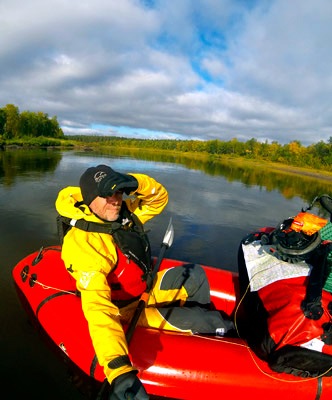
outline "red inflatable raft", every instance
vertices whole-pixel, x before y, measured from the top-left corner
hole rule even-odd
[[[301,400],[332,399],[332,378],[320,378],[304,379],[271,371],[266,363],[257,358],[248,348],[243,340],[236,338],[227,338],[195,336],[137,327],[130,345],[130,355],[133,363],[139,371],[138,375],[149,394],[173,399],[265,399],[274,400],[300,398]],[[41,325],[49,336],[81,370],[98,381],[104,381],[103,371],[97,361],[81,306],[80,299],[75,293],[75,284],[66,271],[60,256],[60,248],[54,247],[44,249],[28,256],[15,267],[13,273],[14,279],[19,290],[27,300]],[[210,283],[212,301],[217,310],[222,310],[230,316],[234,316],[238,298],[237,294],[238,280],[237,274],[227,271],[210,267],[204,267]],[[160,269],[170,268],[184,263],[172,260],[164,259]]]

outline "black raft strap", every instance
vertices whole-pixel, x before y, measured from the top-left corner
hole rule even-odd
[[[112,360],[108,363],[108,367],[111,369],[116,369],[125,366],[130,366],[132,365],[130,359],[128,355],[122,355],[124,356],[119,356]]]
[[[58,292],[51,295],[47,297],[42,301],[41,301],[36,310],[36,315],[37,319],[38,317],[39,312],[42,307],[43,306],[51,300],[52,300],[58,297],[65,295],[72,294],[76,294],[76,292],[75,291],[71,292],[68,291],[64,292]]]
[[[93,379],[95,376],[95,372],[98,362],[98,360],[96,354],[95,354],[91,364],[90,367],[90,375]]]

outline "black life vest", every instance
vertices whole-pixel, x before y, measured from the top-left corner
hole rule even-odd
[[[75,220],[59,215],[57,217],[57,224],[60,243],[62,245],[64,237],[73,226],[84,231],[108,234],[111,234],[116,244],[118,259],[116,267],[110,272],[107,278],[109,284],[112,290],[112,299],[119,301],[128,301],[138,298],[145,290],[147,286],[147,280],[150,279],[152,266],[150,245],[148,237],[140,221],[137,216],[129,211],[125,202],[123,202],[118,220],[113,222],[99,223],[87,221],[83,219]]]

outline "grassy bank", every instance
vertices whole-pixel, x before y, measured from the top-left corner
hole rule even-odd
[[[3,148],[10,148],[17,147],[21,148],[38,147],[73,147],[74,143],[65,139],[52,138],[41,136],[37,136],[39,137],[25,138],[26,137],[12,139],[2,140],[0,144]]]

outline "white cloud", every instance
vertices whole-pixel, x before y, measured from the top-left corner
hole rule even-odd
[[[67,135],[107,135],[105,134],[112,135],[116,135],[116,131],[110,129],[106,131],[104,130],[89,128],[83,127],[85,128],[79,127],[74,126],[76,127],[66,125],[62,125],[63,132]]]
[[[328,0],[315,3],[310,0],[287,0],[234,2],[230,0],[164,1],[145,2],[137,0],[87,0],[83,1],[41,0],[3,0],[0,6],[0,61],[1,65],[0,86],[0,107],[10,102],[18,105],[20,110],[41,111],[57,116],[65,131],[92,132],[91,125],[127,126],[137,130],[138,136],[141,129],[163,132],[166,137],[172,134],[198,138],[228,140],[235,136],[245,140],[254,137],[285,142],[294,139],[301,140],[304,144],[328,139],[332,134],[332,112],[330,106],[332,83],[332,63],[330,17],[332,13],[332,3]]]
[[[224,79],[228,74],[228,69],[224,62],[217,57],[215,56],[211,56],[203,59],[201,64],[203,69],[204,69],[212,76],[217,79]]]
[[[245,32],[237,42],[230,47],[230,56],[234,63],[234,70],[232,76],[232,83],[238,87],[241,82],[245,89],[260,96],[268,94],[272,100],[281,100],[287,103],[310,103],[314,95],[330,92],[331,86],[326,90],[326,84],[331,85],[331,76],[332,53],[330,47],[332,32],[329,26],[332,13],[332,3],[328,1],[317,2],[296,0],[290,2],[283,0],[271,2],[271,6],[268,10],[260,9],[247,15]]]

